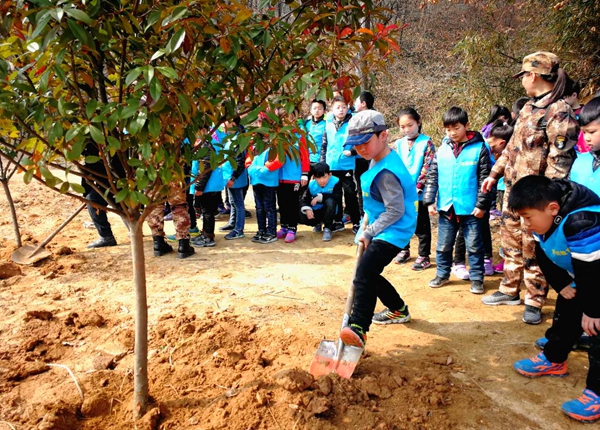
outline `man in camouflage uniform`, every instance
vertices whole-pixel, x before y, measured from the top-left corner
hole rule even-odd
[[[531,324],[541,323],[541,310],[548,292],[548,285],[535,258],[535,243],[532,235],[522,224],[518,215],[507,210],[507,203],[511,188],[520,178],[530,175],[542,175],[552,178],[564,178],[568,176],[575,154],[573,149],[578,139],[579,127],[569,105],[561,99],[551,104],[552,91],[543,91],[538,95],[528,87],[535,74],[539,80],[557,73],[559,61],[557,56],[548,52],[539,52],[525,57],[521,72],[514,77],[522,77],[522,83],[530,96],[536,95],[528,101],[520,112],[513,135],[491,172],[483,187],[491,186],[504,175],[506,187],[501,224],[501,237],[503,250],[505,255],[504,270],[504,278],[501,282],[499,291],[483,298],[483,303],[489,305],[516,305],[520,304],[519,289],[522,281],[526,288],[524,322]]]
[[[186,197],[186,191],[180,184],[172,183],[170,189],[171,191],[168,200],[173,216],[173,221],[176,232],[175,236],[179,243],[178,254],[178,258],[186,258],[194,254],[195,250],[190,245],[190,238],[189,229],[191,224]],[[151,229],[154,243],[154,256],[160,256],[172,252],[173,248],[169,244],[165,242],[164,223],[164,209],[161,204],[152,210],[147,218],[148,225]]]

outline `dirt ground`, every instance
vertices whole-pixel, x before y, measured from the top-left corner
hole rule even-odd
[[[263,245],[249,242],[256,228],[251,194],[246,201],[254,216],[248,220],[246,240],[225,241],[219,232],[216,248],[199,250],[189,259],[177,260],[176,253],[155,259],[148,227],[145,240],[150,330],[149,375],[153,408],[136,428],[183,429],[508,429],[575,429],[581,426],[560,413],[560,403],[578,396],[584,387],[588,356],[579,352],[571,354],[569,378],[529,380],[514,373],[513,361],[537,353],[532,343],[549,327],[555,295],[551,293],[541,326],[531,327],[521,322],[523,307],[483,307],[479,297],[468,292],[468,282],[456,281],[435,291],[426,286],[435,269],[417,273],[406,266],[390,265],[385,272],[409,305],[413,321],[404,325],[372,326],[366,351],[351,381],[327,376],[314,381],[307,371],[320,341],[337,337],[355,254],[351,230],[336,234],[329,244],[307,227],[300,228],[296,243]],[[85,249],[97,235],[85,210],[47,246],[54,255],[32,267],[20,266],[22,273],[10,277],[10,256],[15,247],[6,198],[0,196],[0,279],[0,325],[0,429],[132,429],[133,308],[132,269],[127,230],[117,216],[109,215],[119,246],[97,250]],[[25,242],[39,242],[80,204],[32,184],[26,187],[18,176],[11,183]],[[486,277],[486,291],[496,289],[500,276]],[[83,400],[67,369],[47,364],[65,365],[73,372],[83,393]],[[172,223],[166,222],[166,232],[174,232]]]

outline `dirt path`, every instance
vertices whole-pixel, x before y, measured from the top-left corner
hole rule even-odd
[[[456,281],[436,291],[426,286],[435,269],[418,273],[405,266],[390,266],[385,271],[409,305],[414,320],[406,325],[373,327],[369,334],[368,349],[351,382],[327,377],[313,382],[306,373],[320,339],[336,337],[353,263],[354,247],[350,230],[337,234],[329,245],[305,226],[300,229],[296,243],[253,244],[249,240],[256,227],[254,217],[246,227],[247,239],[226,242],[219,233],[216,248],[202,250],[183,262],[172,255],[154,259],[150,236],[145,239],[150,327],[150,390],[160,409],[160,418],[146,417],[145,428],[178,429],[567,429],[580,428],[560,412],[560,403],[579,395],[584,387],[588,356],[575,352],[570,359],[570,377],[562,379],[527,380],[511,370],[514,360],[537,353],[532,342],[549,326],[554,296],[545,310],[543,325],[534,328],[520,322],[523,307],[483,307],[479,297],[469,293],[467,283]],[[0,281],[0,419],[19,429],[132,429],[130,409],[132,390],[133,301],[130,252],[126,230],[117,216],[109,215],[119,246],[100,250],[86,250],[86,245],[96,237],[95,229],[83,227],[90,220],[84,211],[48,246],[54,256],[33,267],[22,267],[22,274]],[[17,177],[12,183],[25,241],[40,240],[73,211],[79,203],[43,190],[36,184],[25,187]],[[9,261],[14,244],[6,200],[1,196],[0,207],[0,264]],[[43,363],[65,364],[74,372],[85,395],[83,405],[76,386],[64,368],[47,366]],[[486,290],[494,289],[500,277],[490,277],[485,282]],[[254,205],[249,194],[247,201],[253,213]]]

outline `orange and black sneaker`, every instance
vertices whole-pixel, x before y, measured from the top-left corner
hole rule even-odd
[[[391,310],[387,308],[377,313],[375,313],[371,321],[376,324],[390,324],[405,323],[411,320],[411,317],[406,304],[399,310]]]
[[[340,333],[340,338],[345,345],[349,345],[364,348],[366,344],[367,338],[366,334],[360,326],[355,324],[351,324],[351,325],[342,329]]]
[[[566,362],[560,363],[552,363],[546,358],[543,352],[540,352],[537,356],[527,359],[520,360],[514,363],[514,369],[522,375],[531,378],[535,378],[544,376],[563,377],[568,375],[568,371]]]
[[[581,422],[592,423],[600,419],[600,396],[591,390],[585,389],[580,397],[562,404],[562,409],[565,414],[572,418]]]

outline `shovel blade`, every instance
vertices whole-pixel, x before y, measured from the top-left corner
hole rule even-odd
[[[39,249],[36,253],[37,246],[31,245],[26,245],[20,248],[19,248],[12,253],[11,258],[15,263],[20,264],[30,265],[50,256],[52,256],[50,252],[44,248]]]
[[[326,375],[332,373],[337,373],[342,377],[347,379],[351,377],[353,372],[356,367],[364,349],[362,348],[347,345],[343,346],[341,357],[337,361],[338,351],[338,342],[330,340],[322,340],[318,348],[317,352],[311,364],[309,372],[315,377]]]

